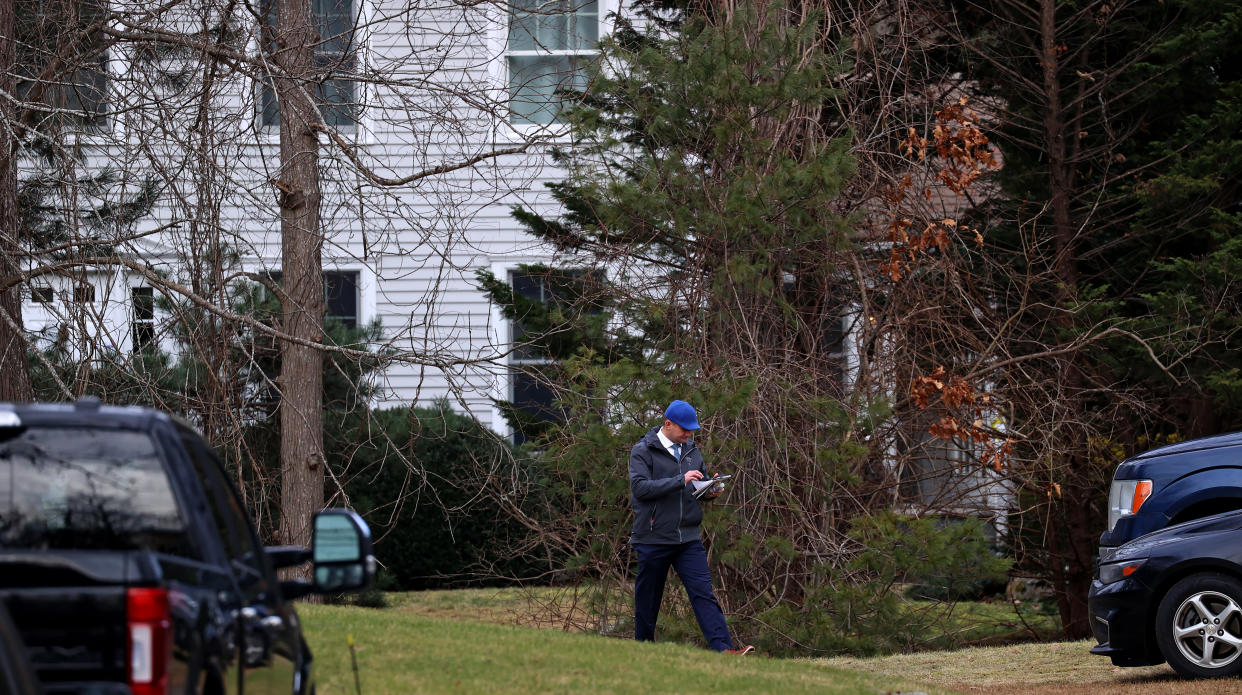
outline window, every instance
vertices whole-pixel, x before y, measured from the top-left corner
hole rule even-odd
[[[95,289],[93,285],[87,284],[79,284],[74,287],[73,294],[74,303],[93,303],[95,300]]]
[[[556,364],[539,346],[529,343],[526,338],[527,329],[522,319],[518,318],[511,325],[511,344],[515,346],[510,359],[511,404],[510,417],[514,443],[519,445],[535,437],[546,424],[559,419],[555,404],[556,396],[550,380]],[[555,295],[548,275],[523,272],[513,272],[509,278],[515,295],[546,305],[554,301]]]
[[[360,301],[358,285],[359,272],[355,271],[325,271],[323,274],[325,298],[325,319],[336,319],[349,329],[357,328],[360,320]],[[280,283],[283,275],[280,271],[274,271],[266,274],[273,282]]]
[[[102,0],[18,0],[15,6],[17,42],[17,94],[35,113],[35,122],[43,126],[59,127],[72,126],[97,131],[107,126],[108,56],[102,31],[107,19],[106,2]]]
[[[196,474],[204,489],[204,495],[216,526],[216,534],[223,542],[235,575],[243,592],[249,596],[259,595],[269,590],[271,582],[262,548],[254,534],[247,512],[239,500],[232,482],[226,477],[218,460],[198,436],[185,430],[180,430],[181,439]]]
[[[154,319],[155,301],[152,287],[135,287],[131,289],[132,313],[132,348],[134,352],[142,352],[150,348],[154,342],[155,328]]]
[[[106,428],[35,426],[0,437],[0,547],[27,549],[149,549],[195,558],[200,556],[189,540],[188,529],[153,439],[144,432]]]
[[[525,266],[510,274],[510,282],[519,313],[510,326],[510,339],[513,350],[510,355],[510,398],[507,416],[514,431],[514,442],[520,444],[533,438],[550,423],[564,420],[564,414],[557,403],[557,384],[560,374],[558,359],[578,347],[562,340],[567,335],[562,329],[566,320],[560,311],[569,309],[568,314],[584,307],[589,312],[597,312],[599,308],[590,303],[587,291],[600,277],[595,273],[578,269],[554,269],[541,266]],[[538,340],[541,333],[550,336],[548,340]],[[547,312],[535,310],[545,307],[551,310]],[[529,300],[523,304],[518,298]]]
[[[54,292],[53,288],[46,286],[36,286],[31,288],[31,296],[32,302],[39,304],[49,304],[54,302]]]
[[[355,42],[355,13],[353,0],[311,0],[312,21],[320,40],[315,46],[314,65],[317,75],[311,81],[314,86],[314,96],[325,124],[338,128],[352,128],[357,122],[360,110],[357,95],[358,84],[353,80],[342,76],[355,73],[357,65],[357,46]],[[270,77],[261,84],[260,107],[262,126],[277,126],[280,119],[280,105]],[[263,0],[262,5],[266,24],[263,36],[265,51],[269,57],[277,52],[274,34],[275,20],[273,0]]]
[[[358,326],[359,318],[358,273],[354,271],[329,271],[324,273],[326,317],[338,320],[348,328],[353,329]]]
[[[586,89],[586,66],[594,58],[599,31],[598,0],[517,0],[512,4],[506,54],[510,104],[510,122],[514,124],[548,124],[557,121],[566,105],[564,91],[580,91]]]

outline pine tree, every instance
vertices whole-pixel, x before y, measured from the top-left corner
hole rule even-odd
[[[727,612],[791,621],[798,612],[824,629],[816,644],[838,644],[827,626],[857,607],[826,588],[830,575],[848,585],[850,535],[855,518],[892,500],[872,485],[879,456],[868,448],[869,427],[885,418],[885,405],[849,388],[842,355],[852,303],[875,282],[872,270],[859,275],[865,252],[859,214],[843,198],[856,172],[850,134],[831,136],[841,116],[834,108],[834,81],[849,69],[814,16],[775,4],[738,7],[726,17],[688,11],[671,24],[648,20],[642,32],[622,20],[614,36],[601,42],[601,63],[579,105],[566,114],[575,140],[556,154],[568,178],[549,187],[563,212],[551,218],[520,208],[514,214],[535,235],[562,250],[559,268],[589,267],[604,275],[602,335],[574,331],[573,311],[549,312],[519,301],[493,277],[484,283],[512,318],[528,319],[547,336],[571,336],[574,349],[560,364],[560,408],[568,419],[542,436],[536,500],[560,512],[543,529],[544,545],[568,556],[567,571],[623,582],[630,511],[624,463],[632,446],[674,397],[688,399],[700,409],[705,427],[698,440],[715,471],[734,474],[733,486],[709,511],[705,523]],[[859,590],[858,601],[879,594]]]

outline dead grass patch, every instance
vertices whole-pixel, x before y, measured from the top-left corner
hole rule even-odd
[[[1242,693],[1242,680],[1203,681],[1185,680],[1176,675],[1167,665],[1135,668],[1114,667],[1109,659],[1088,653],[1094,642],[1086,640],[1077,642],[1035,643],[1000,647],[974,648],[948,652],[930,652],[864,659],[848,657],[813,660],[817,663],[925,683],[965,694],[986,693],[993,695],[1016,693],[1035,695],[1178,695],[1191,692]]]

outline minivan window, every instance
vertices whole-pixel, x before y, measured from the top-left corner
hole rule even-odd
[[[184,554],[189,547],[185,525],[153,441],[148,434],[137,431],[64,426],[52,427],[35,426],[0,441],[0,547],[31,549],[147,549]]]

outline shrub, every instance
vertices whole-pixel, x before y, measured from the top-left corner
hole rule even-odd
[[[886,511],[854,519],[848,536],[858,550],[845,567],[822,567],[826,579],[814,588],[801,608],[778,602],[759,615],[760,624],[767,626],[753,642],[769,653],[838,653],[871,654],[955,646],[952,635],[942,624],[953,608],[951,603],[912,603],[896,587],[919,577],[942,586],[946,596],[963,595],[977,583],[1002,580],[1011,562],[994,554],[979,520],[969,519],[944,525],[934,518],[912,519]]]
[[[445,403],[433,408],[408,408],[358,413],[342,428],[338,451],[328,454],[351,504],[372,527],[377,558],[391,580],[393,591],[503,583],[526,572],[530,566],[514,559],[509,546],[523,536],[524,530],[505,516],[492,496],[480,494],[482,471],[504,469],[515,464],[515,450],[472,418],[453,412]]]

